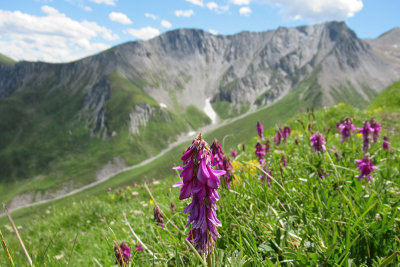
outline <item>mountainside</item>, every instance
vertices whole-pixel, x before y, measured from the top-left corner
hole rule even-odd
[[[376,40],[361,40],[342,22],[332,22],[323,24],[293,28],[280,28],[276,30],[258,33],[242,32],[233,36],[212,35],[200,30],[182,29],[165,33],[151,40],[125,43],[96,55],[74,62],[63,64],[51,64],[40,62],[20,62],[13,64],[0,64],[0,110],[2,117],[0,124],[0,190],[6,200],[33,187],[42,192],[28,195],[28,199],[34,200],[51,197],[45,191],[53,187],[66,191],[92,181],[102,179],[111,170],[134,164],[158,152],[176,139],[179,135],[212,123],[203,110],[210,102],[220,120],[233,117],[274,103],[294,91],[300,104],[316,107],[333,104],[339,101],[361,107],[384,88],[400,78],[400,59],[382,52],[382,43],[389,44],[399,39],[380,37]],[[33,177],[29,186],[21,186],[19,179]],[[15,190],[10,190],[9,181],[18,181],[13,184]]]

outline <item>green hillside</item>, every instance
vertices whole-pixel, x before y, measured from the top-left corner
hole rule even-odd
[[[400,205],[399,154],[400,134],[390,128],[390,124],[399,125],[400,107],[380,105],[390,100],[392,90],[399,90],[400,83],[396,83],[375,99],[367,110],[362,111],[341,103],[333,107],[313,112],[294,112],[289,118],[280,117],[269,108],[260,111],[244,121],[237,121],[214,132],[216,136],[225,137],[225,153],[236,147],[240,154],[235,160],[231,158],[236,177],[230,189],[219,189],[220,200],[217,204],[217,215],[222,224],[218,229],[221,236],[216,243],[214,256],[210,260],[215,262],[213,266],[373,266],[397,266],[400,262],[400,243],[396,238],[400,224],[399,215]],[[182,211],[189,201],[179,201],[179,189],[171,186],[181,179],[170,168],[175,164],[181,164],[180,158],[187,143],[145,166],[119,175],[95,188],[53,203],[30,208],[12,214],[36,266],[94,265],[98,263],[104,266],[112,265],[115,261],[113,246],[115,242],[125,241],[132,249],[131,260],[133,266],[197,266],[201,264],[200,260],[184,241],[188,233],[186,225],[187,217]],[[377,143],[371,143],[368,154],[376,168],[372,173],[374,179],[358,181],[359,172],[355,160],[363,157],[363,136],[354,133],[348,142],[341,144],[341,136],[336,130],[336,123],[349,116],[356,127],[361,127],[365,119],[376,118],[383,126]],[[265,158],[272,175],[271,186],[259,180],[262,174],[253,150],[258,139],[256,133],[257,115],[259,120],[267,121],[264,136],[271,140],[271,150]],[[6,218],[2,216],[0,225],[12,257],[19,266],[27,263]],[[285,143],[276,146],[272,141],[279,120],[284,125],[290,125],[292,132]],[[316,153],[310,145],[310,136],[318,131],[325,136],[327,151],[323,153]],[[159,205],[164,214],[164,230],[153,219],[153,210],[155,204]],[[138,242],[124,219],[125,214],[131,228],[148,249],[136,252],[135,247]],[[391,144],[390,152],[382,149],[382,135],[387,135]],[[0,264],[6,266],[7,259],[5,252],[1,250]],[[282,154],[287,157],[288,167],[282,166],[281,160]],[[205,139],[211,143],[214,134],[210,132]],[[241,152],[242,144],[241,138],[245,138],[246,150]],[[174,212],[170,211],[170,203],[175,203]],[[236,128],[242,122],[243,128]],[[309,134],[308,124],[313,132]],[[113,187],[109,193],[107,187]]]
[[[16,61],[2,54],[0,54],[0,64],[3,64],[11,66],[17,63],[16,62]]]
[[[0,170],[0,201],[7,201],[16,195],[26,193],[36,195],[38,200],[46,191],[54,192],[65,187],[69,188],[73,187],[78,188],[95,180],[97,171],[108,162],[117,157],[122,158],[126,165],[130,166],[158,153],[177,138],[178,134],[206,125],[210,120],[203,112],[193,107],[188,107],[188,115],[177,114],[167,109],[161,108],[158,103],[144,92],[141,86],[132,83],[120,73],[112,73],[107,78],[110,85],[110,98],[105,107],[105,112],[107,119],[108,138],[104,139],[105,129],[98,132],[98,136],[94,136],[86,121],[89,115],[81,110],[85,98],[84,91],[85,84],[78,90],[73,90],[68,87],[50,91],[44,86],[37,86],[8,98],[0,98],[0,111],[4,118],[0,122],[0,161],[3,166]],[[152,114],[146,126],[140,126],[140,134],[129,134],[129,115],[139,104],[149,104],[152,110]]]

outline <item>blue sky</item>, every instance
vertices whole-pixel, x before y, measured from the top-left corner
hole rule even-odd
[[[300,25],[320,23],[331,20],[342,20],[362,38],[374,38],[394,27],[400,27],[400,0],[209,0],[51,0],[20,0],[16,1],[1,1],[0,6],[0,52],[17,60],[39,60],[51,62],[63,62],[75,60],[125,42],[140,39],[146,40],[164,32],[179,28],[198,28],[216,34],[233,34],[244,30],[251,31],[264,31],[274,29],[280,26],[291,27]]]

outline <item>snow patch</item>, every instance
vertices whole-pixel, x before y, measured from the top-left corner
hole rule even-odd
[[[215,111],[213,109],[210,102],[211,98],[207,98],[205,101],[205,106],[203,110],[211,120],[213,125],[214,124],[215,124],[217,120],[217,115]]]
[[[163,108],[167,108],[167,105],[163,103],[159,103],[160,107]]]

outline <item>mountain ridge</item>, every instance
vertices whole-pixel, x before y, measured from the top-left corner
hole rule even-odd
[[[376,42],[360,39],[344,22],[331,22],[316,25],[287,28],[254,33],[244,31],[234,35],[213,35],[202,30],[192,29],[181,29],[170,31],[150,40],[124,43],[98,54],[68,63],[18,62],[14,66],[0,64],[0,112],[8,118],[0,123],[0,164],[5,167],[0,174],[0,181],[16,180],[44,174],[45,180],[54,177],[47,187],[62,186],[66,181],[73,180],[76,187],[95,181],[97,170],[121,157],[126,165],[132,165],[157,153],[184,134],[211,123],[203,109],[209,100],[221,120],[232,118],[275,103],[292,92],[296,92],[297,101],[313,107],[320,107],[342,101],[359,107],[364,105],[385,87],[400,78],[400,61],[382,52],[382,48]]]

